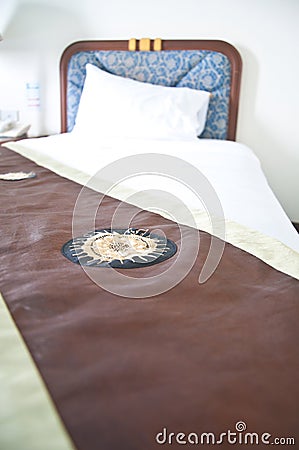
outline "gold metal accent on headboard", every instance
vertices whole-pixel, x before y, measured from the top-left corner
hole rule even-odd
[[[156,38],[154,41],[154,43],[153,47],[154,51],[161,51],[162,49],[162,40],[160,38]]]
[[[137,41],[135,38],[131,38],[128,42],[128,50],[131,51],[135,51],[139,50],[140,51],[150,51],[151,49],[151,39],[147,38],[143,38],[138,41],[138,45],[137,46]],[[154,51],[161,51],[162,49],[162,41],[160,38],[156,38],[155,40],[154,38],[153,44],[152,46]]]
[[[150,47],[151,41],[149,38],[143,38],[139,40],[139,51],[150,51]]]
[[[128,50],[131,51],[136,51],[136,40],[135,38],[131,38],[130,40],[129,38],[128,45]]]

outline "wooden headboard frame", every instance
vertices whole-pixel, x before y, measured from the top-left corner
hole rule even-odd
[[[220,52],[227,56],[231,64],[231,85],[229,105],[229,112],[227,140],[235,140],[236,134],[238,112],[242,62],[239,52],[230,44],[224,41],[216,40],[162,40],[162,51],[181,50],[207,50]],[[109,41],[98,40],[100,41],[81,41],[73,43],[66,48],[61,57],[60,64],[60,82],[61,104],[61,132],[67,132],[67,75],[69,60],[76,53],[84,51],[96,51],[100,50],[109,51],[113,50],[118,51],[127,51],[132,44],[132,40],[128,41],[125,40]],[[150,45],[151,50],[155,44],[155,42]]]

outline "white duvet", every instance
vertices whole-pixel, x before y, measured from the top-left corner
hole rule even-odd
[[[194,166],[200,174],[204,175],[213,187],[220,201],[226,222],[232,224],[226,227],[227,240],[269,262],[265,257],[258,255],[258,250],[251,250],[250,246],[261,247],[260,236],[268,237],[267,252],[275,240],[287,247],[285,250],[299,252],[299,236],[269,186],[261,168],[259,160],[247,146],[235,142],[214,140],[198,139],[183,141],[168,141],[127,139],[115,140],[91,140],[79,138],[74,132],[44,138],[28,139],[7,144],[8,147],[44,166],[83,185],[98,171],[112,162],[124,157],[146,153],[155,153],[159,163],[159,154],[172,156],[183,159]],[[182,201],[192,211],[197,228],[210,230],[204,217],[205,208],[196,195],[181,182],[179,173],[176,180],[165,176],[146,174],[148,168],[144,167],[144,175],[126,179],[108,194],[120,199],[128,201],[128,194],[149,189],[157,189],[168,192]],[[168,202],[164,211],[155,211],[167,217],[177,217]],[[248,232],[246,244],[242,245],[243,237],[233,238],[237,227],[237,234]],[[299,273],[297,253],[292,252],[292,256],[288,256],[290,266],[293,259]],[[147,204],[139,201],[137,205],[147,209]],[[270,259],[277,258],[273,251]]]

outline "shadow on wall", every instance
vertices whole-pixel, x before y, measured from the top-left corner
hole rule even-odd
[[[243,65],[240,100],[238,124],[238,139],[254,148],[254,144],[259,133],[257,132],[258,122],[256,118],[256,105],[259,77],[259,69],[257,61],[253,53],[246,48],[239,46],[239,50],[242,58]]]
[[[18,6],[7,24],[4,34],[4,39],[7,44],[7,48],[27,49],[40,50],[58,47],[62,49],[65,42],[69,43],[72,39],[76,39],[78,35],[82,35],[87,32],[88,27],[83,24],[79,14],[72,10],[57,5],[41,4],[37,2],[27,2]]]
[[[1,35],[5,34],[6,29],[11,20],[11,17],[14,15],[18,5],[19,1],[20,0],[1,0],[1,4],[0,25],[0,31]]]
[[[10,99],[15,108],[21,110],[21,120],[31,123],[30,136],[36,136],[47,133],[50,121],[51,111],[56,111],[55,116],[59,118],[59,79],[58,75],[59,59],[63,49],[71,42],[87,34],[88,27],[77,12],[66,7],[35,2],[28,2],[18,5],[7,21],[3,35],[4,39],[1,43],[1,69],[3,77],[10,82],[5,86],[0,86],[7,91],[5,97]],[[40,108],[34,111],[27,107],[25,87],[27,82],[37,82],[40,87]],[[21,98],[17,99],[15,91],[24,92],[23,105]],[[15,79],[10,80],[11,72],[17,72]],[[52,129],[56,127],[52,125]]]
[[[240,47],[239,49],[242,56],[243,64],[242,83],[240,101],[240,111],[238,123],[238,135],[237,140],[251,147],[260,160],[265,174],[272,189],[283,206],[289,217],[294,217],[295,211],[292,211],[292,205],[290,199],[290,193],[294,192],[295,196],[299,189],[298,178],[299,156],[298,152],[292,153],[286,146],[286,142],[281,138],[281,134],[275,133],[275,129],[271,128],[267,122],[258,117],[257,110],[257,101],[260,90],[259,87],[259,67],[258,62],[254,54],[246,48]],[[286,183],[282,183],[282,178],[288,173]],[[269,103],[269,109],[275,105]]]

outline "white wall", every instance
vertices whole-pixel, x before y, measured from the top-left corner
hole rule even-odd
[[[147,3],[136,0],[0,0],[0,31],[5,39],[0,45],[0,109],[20,109],[22,120],[32,122],[32,134],[59,132],[60,123],[59,108],[59,58],[64,48],[73,41],[83,39],[127,39],[131,37],[158,37],[171,39],[210,38],[227,40],[238,48],[242,56],[244,66],[237,140],[251,146],[260,159],[271,186],[291,219],[299,222],[299,93],[298,88],[299,58],[298,46],[299,38],[299,0],[153,0]],[[40,83],[41,99],[40,110],[28,109],[26,102],[25,82],[36,82]]]

